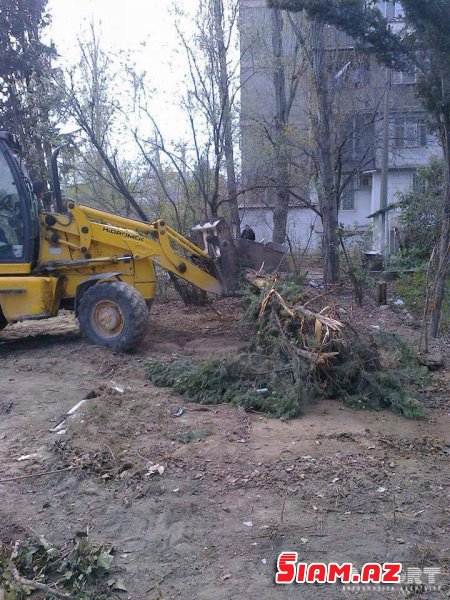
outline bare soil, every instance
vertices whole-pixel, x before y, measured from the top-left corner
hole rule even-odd
[[[179,301],[154,305],[145,343],[132,354],[120,355],[87,344],[79,335],[77,323],[68,312],[47,322],[15,324],[0,333],[0,480],[70,467],[82,467],[75,470],[0,483],[0,539],[6,543],[36,532],[59,543],[88,528],[93,541],[113,543],[116,552],[115,569],[124,579],[129,591],[118,597],[136,600],[169,599],[201,599],[348,598],[356,595],[337,586],[292,586],[277,588],[273,583],[277,555],[283,550],[296,550],[305,562],[351,561],[358,567],[370,561],[401,561],[406,566],[440,566],[442,591],[411,593],[416,598],[448,598],[450,454],[448,370],[436,373],[423,396],[430,413],[423,421],[410,421],[388,412],[355,412],[338,402],[324,401],[308,408],[303,417],[287,423],[225,405],[206,407],[187,403],[169,390],[155,388],[146,378],[146,364],[152,359],[179,355],[205,357],[237,350],[245,336],[240,324],[237,301],[220,300],[211,308],[184,308]],[[414,340],[418,331],[405,323],[404,315],[376,308],[369,301],[362,311],[347,309],[349,320],[365,319],[379,328],[400,329]],[[359,598],[405,598],[405,592],[382,589],[358,593]],[[69,409],[88,398],[63,428],[65,434],[49,431],[60,423]],[[164,466],[164,472],[149,474],[153,465]],[[38,455],[18,462],[22,455]]]

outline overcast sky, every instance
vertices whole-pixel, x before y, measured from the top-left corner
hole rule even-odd
[[[174,25],[174,18],[171,12],[172,0],[49,0],[48,5],[53,20],[48,32],[55,44],[63,62],[73,64],[77,58],[77,40],[89,26],[91,21],[100,26],[101,38],[103,47],[114,51],[123,50],[133,53],[139,70],[145,70],[148,74],[151,85],[156,89],[152,102],[152,111],[169,137],[177,138],[181,127],[183,130],[186,125],[180,123],[180,111],[177,105],[185,68],[184,57],[180,49]],[[177,0],[177,7],[182,8],[188,13],[194,14],[198,6],[198,0]]]

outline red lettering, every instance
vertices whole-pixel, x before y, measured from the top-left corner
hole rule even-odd
[[[327,575],[327,566],[322,563],[312,563],[308,568],[306,580],[307,583],[326,583]]]
[[[277,562],[277,572],[275,576],[275,582],[278,584],[290,584],[294,582],[296,571],[295,564],[297,563],[298,557],[298,553],[294,552],[284,552],[279,555]]]
[[[305,583],[306,577],[306,570],[307,564],[305,563],[299,563],[297,566],[297,571],[296,582],[299,583]]]
[[[400,575],[402,568],[401,563],[384,563],[383,568],[382,583],[390,583],[388,584],[400,583]]]
[[[361,575],[360,582],[363,583],[381,583],[381,565],[378,563],[365,563],[361,571]]]
[[[334,563],[330,563],[328,567],[328,583],[336,583],[337,579],[342,583],[347,584],[351,582],[351,578],[352,564],[348,563],[341,565]]]

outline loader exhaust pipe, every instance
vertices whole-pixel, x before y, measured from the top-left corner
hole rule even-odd
[[[56,147],[52,154],[51,159],[51,170],[53,191],[54,195],[56,212],[63,213],[63,208],[61,191],[57,160],[59,154],[62,148],[61,144],[60,146]]]

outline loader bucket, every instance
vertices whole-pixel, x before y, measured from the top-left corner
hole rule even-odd
[[[193,229],[193,235],[195,243],[213,258],[216,270],[216,275],[222,283],[223,293],[227,296],[236,294],[238,273],[240,268],[251,268],[257,270],[262,270],[268,274],[271,274],[279,269],[288,250],[287,246],[270,242],[265,243],[240,238],[234,240],[231,234],[230,227],[224,219],[219,219],[215,221],[197,225]]]

